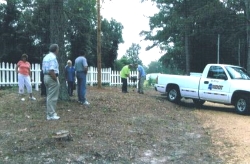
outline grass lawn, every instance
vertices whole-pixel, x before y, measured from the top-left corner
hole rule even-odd
[[[34,91],[34,95],[38,101],[21,101],[16,88],[0,90],[0,163],[84,163],[136,163],[141,164],[150,163],[188,163],[192,164],[197,163],[213,163],[222,162],[215,155],[209,136],[203,130],[194,114],[194,109],[173,104],[168,102],[165,97],[156,92],[153,88],[147,88],[144,95],[140,94],[130,88],[128,93],[121,93],[121,88],[111,87],[104,87],[102,90],[95,87],[87,87],[87,98],[90,103],[89,107],[83,106],[76,102],[77,99],[74,95],[70,101],[58,101],[57,112],[61,119],[54,121],[47,121],[45,110],[45,98],[40,96],[40,92]],[[71,137],[59,139],[53,138],[54,134],[62,130],[69,131]]]

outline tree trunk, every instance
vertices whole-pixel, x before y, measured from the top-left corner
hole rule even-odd
[[[98,83],[98,88],[100,89],[102,87],[101,82],[101,23],[100,8],[100,0],[97,0],[97,65],[98,75],[97,79]]]
[[[61,84],[60,86],[60,90],[59,99],[62,100],[69,100],[69,96],[67,92],[66,82],[65,77],[65,67],[67,59],[66,54],[64,48],[64,25],[65,23],[63,15],[63,0],[50,0],[50,40],[51,44],[54,44],[55,43],[59,45],[59,53],[57,57],[59,65],[59,72],[60,70],[59,79]]]
[[[246,12],[245,10],[246,14],[246,21],[247,37],[247,72],[250,73],[250,27],[249,12],[250,12],[249,9],[249,4],[250,6],[249,0],[245,0]]]
[[[186,75],[189,75],[190,73],[190,61],[189,46],[189,40],[187,32],[185,32],[185,49],[186,63]]]
[[[188,21],[187,21],[186,21],[185,26],[185,42],[184,44],[185,48],[186,64],[186,75],[190,75],[190,60],[189,45],[189,35],[188,37],[189,31],[189,25]],[[185,16],[186,20],[189,18],[188,17],[188,13],[189,5],[187,5],[187,1],[186,0],[184,1],[185,5]]]

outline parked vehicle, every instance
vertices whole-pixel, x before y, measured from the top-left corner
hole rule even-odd
[[[177,103],[179,102],[181,98],[188,98],[192,99],[195,105],[200,107],[207,101],[229,105],[234,105],[237,113],[245,115],[250,113],[250,77],[245,69],[241,67],[232,65],[220,64],[207,64],[202,73],[196,73],[190,76],[180,75],[176,75],[162,74],[158,75],[155,86],[155,90],[162,93],[166,93],[169,101]]]

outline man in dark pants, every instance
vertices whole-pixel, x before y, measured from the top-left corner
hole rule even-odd
[[[77,80],[77,86],[78,100],[81,104],[85,105],[89,105],[90,103],[87,101],[86,96],[86,81],[88,68],[87,59],[85,58],[85,54],[82,50],[79,55],[75,60],[75,68]]]
[[[130,77],[130,69],[132,68],[132,64],[128,64],[130,65],[125,65],[120,72],[120,75],[122,83],[122,92],[124,93],[128,93],[127,88],[127,78]]]
[[[136,69],[137,67],[138,73],[138,81],[139,79],[138,84],[138,93],[140,94],[144,94],[143,88],[144,82],[146,78],[146,73],[143,67],[144,66],[142,66],[137,63],[135,65]]]

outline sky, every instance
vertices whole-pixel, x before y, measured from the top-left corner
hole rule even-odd
[[[148,51],[145,50],[146,47],[152,44],[152,42],[143,40],[144,38],[139,36],[139,33],[144,30],[149,30],[149,20],[148,16],[152,16],[156,13],[158,13],[157,7],[151,2],[145,2],[141,3],[141,0],[101,0],[101,16],[109,20],[112,18],[123,25],[124,29],[122,30],[124,43],[119,45],[118,56],[118,60],[122,57],[133,43],[141,45],[141,49],[139,52],[139,57],[142,61],[143,65],[147,66],[152,61],[156,61],[163,55],[159,48],[154,48]]]

